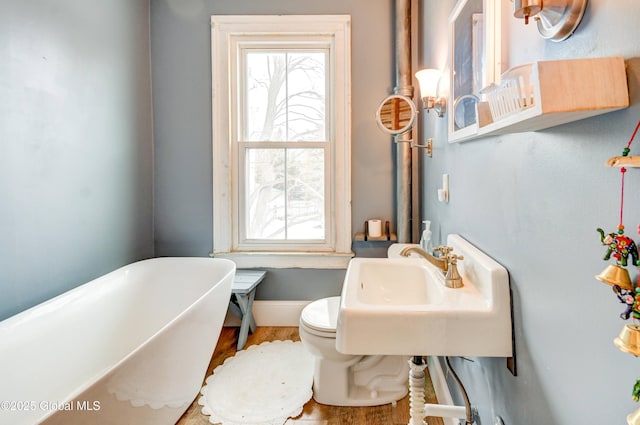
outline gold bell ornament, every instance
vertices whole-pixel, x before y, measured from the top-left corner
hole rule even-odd
[[[616,285],[622,289],[630,290],[630,291],[634,289],[628,270],[617,264],[610,264],[599,274],[595,276],[595,278],[609,285],[614,286]]]
[[[627,418],[627,424],[630,425],[640,425],[640,408],[634,412],[628,415]]]
[[[640,325],[632,324],[626,324],[621,331],[618,337],[614,338],[614,344],[623,352],[631,354],[635,356],[640,356]]]

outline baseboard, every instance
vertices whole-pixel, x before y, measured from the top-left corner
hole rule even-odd
[[[258,301],[254,302],[253,311],[257,326],[298,326],[301,313],[305,306],[312,302],[310,301],[282,301]]]
[[[429,356],[427,359],[428,368],[431,379],[436,395],[439,404],[450,405],[454,404],[441,364],[437,357]],[[454,418],[443,418],[444,425],[458,425],[459,421]]]
[[[253,313],[257,326],[267,326],[298,327],[300,315],[305,306],[312,301],[289,301],[275,300],[273,301],[255,301],[253,304]],[[224,326],[240,326],[240,320],[233,314],[228,311]]]

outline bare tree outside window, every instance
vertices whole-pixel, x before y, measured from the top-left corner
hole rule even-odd
[[[243,132],[242,138],[244,142],[257,142],[255,147],[248,146],[245,151],[246,177],[245,219],[247,239],[259,240],[325,240],[325,193],[324,180],[326,147],[318,147],[317,142],[327,142],[326,105],[326,52],[322,50],[267,50],[247,49],[244,56],[246,73],[244,81]],[[279,142],[272,147],[268,146],[270,142]],[[306,148],[307,142],[316,142]]]

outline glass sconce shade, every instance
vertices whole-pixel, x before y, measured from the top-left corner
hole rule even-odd
[[[419,71],[415,74],[417,79],[419,83],[421,96],[422,98],[429,97],[437,97],[438,85],[441,75],[441,71],[436,69],[424,69]]]
[[[434,69],[424,69],[419,71],[415,74],[420,87],[420,95],[422,99],[423,107],[428,111],[432,109],[437,113],[438,117],[443,117],[444,113],[446,110],[446,99],[443,97],[438,97],[438,89],[439,83],[442,73],[440,70]]]

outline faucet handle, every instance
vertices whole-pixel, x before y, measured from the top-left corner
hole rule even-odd
[[[440,256],[443,257],[447,257],[452,250],[453,252],[453,248],[448,246],[442,245],[433,249],[434,252],[436,252],[440,253]]]
[[[464,260],[464,256],[462,255],[458,255],[451,253],[449,254],[447,254],[447,259],[450,264],[456,264],[457,262],[457,260]]]
[[[457,261],[465,258],[461,255],[457,255],[452,253],[448,253],[446,257],[447,265],[448,265],[447,270],[445,277],[445,286],[452,288],[460,288],[464,286],[462,278],[459,273],[457,266]]]

